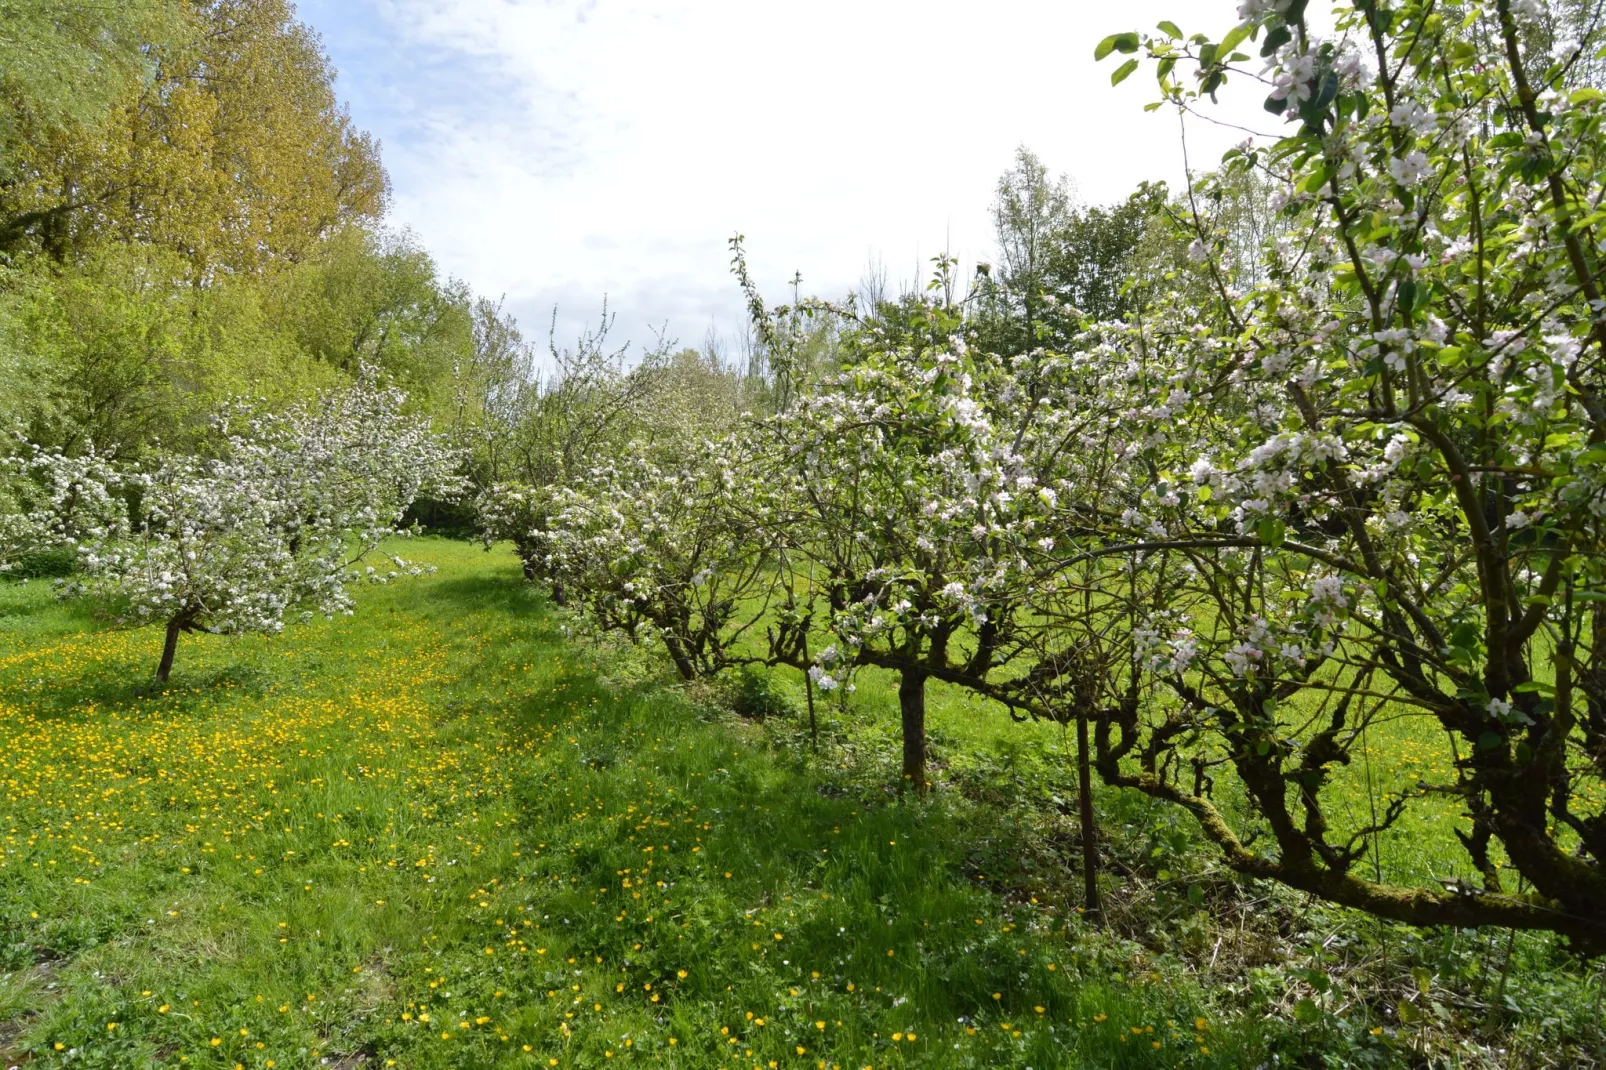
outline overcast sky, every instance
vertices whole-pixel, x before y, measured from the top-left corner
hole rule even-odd
[[[504,295],[529,335],[543,342],[556,305],[561,343],[597,314],[605,294],[617,315],[617,340],[650,341],[650,326],[663,324],[683,343],[700,344],[711,327],[730,339],[740,327],[743,305],[728,269],[730,235],[744,232],[754,275],[773,300],[787,296],[786,279],[801,270],[807,292],[840,297],[878,262],[894,285],[926,276],[928,258],[947,247],[967,264],[991,254],[988,202],[1017,145],[1025,144],[1073,180],[1086,203],[1116,201],[1145,179],[1182,180],[1184,155],[1175,113],[1142,111],[1155,92],[1147,70],[1111,89],[1112,60],[1094,64],[1093,47],[1108,32],[1151,27],[1162,17],[1217,37],[1235,21],[1236,0],[1042,0],[815,0],[803,5],[747,0],[301,0],[298,15],[321,33],[356,123],[379,136],[394,188],[391,224],[411,228],[445,271],[490,296]],[[1194,168],[1211,165],[1242,133],[1192,121],[1187,142]],[[1266,127],[1254,86],[1225,97],[1222,117]]]

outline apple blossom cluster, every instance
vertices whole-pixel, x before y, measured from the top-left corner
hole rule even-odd
[[[1050,523],[1061,494],[1033,454],[1048,426],[1064,431],[1054,406],[1027,403],[1031,388],[1020,375],[987,366],[957,334],[918,346],[872,350],[858,363],[762,429],[770,481],[784,492],[785,540],[795,568],[810,578],[806,599],[831,643],[815,655],[815,667],[841,683],[856,663],[883,663],[940,652],[956,634],[998,631],[1020,604],[1026,585],[1053,582],[1041,565],[1054,546]],[[1020,364],[1045,382],[1051,373],[1033,361]]]
[[[127,504],[114,493],[115,471],[111,463],[91,450],[74,457],[19,439],[17,455],[0,459],[0,573],[11,570],[19,556],[71,544],[81,539],[109,538],[121,533],[127,526]]]
[[[227,461],[169,457],[150,470],[122,474],[118,488],[138,497],[140,516],[127,533],[108,539],[85,539],[76,543],[82,572],[62,587],[64,595],[89,595],[110,604],[123,620],[137,624],[183,620],[188,625],[224,633],[280,631],[289,606],[314,594],[320,569],[302,567],[274,524],[275,500],[249,479],[245,467]],[[331,613],[348,608],[342,588],[334,583],[321,590],[320,608]],[[309,563],[319,561],[319,548],[310,545]]]
[[[507,481],[491,485],[475,497],[474,505],[487,550],[498,541],[511,541],[520,559],[526,579],[533,580],[547,576],[552,552],[547,523],[554,510],[554,498],[558,488],[530,486],[519,482]]]

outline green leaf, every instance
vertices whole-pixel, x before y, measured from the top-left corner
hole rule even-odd
[[[1118,85],[1137,69],[1139,62],[1135,59],[1129,59],[1113,72],[1111,79],[1111,86]]]
[[[1261,57],[1267,57],[1292,39],[1292,33],[1286,25],[1279,25],[1270,30],[1262,44],[1260,52]]]
[[[1406,279],[1400,282],[1397,292],[1399,307],[1404,311],[1409,312],[1415,305],[1417,294],[1417,283],[1411,279]]]
[[[1311,174],[1301,183],[1299,188],[1306,193],[1318,193],[1329,181],[1334,173],[1332,166],[1324,165]]]
[[[1103,59],[1113,51],[1119,51],[1125,54],[1131,54],[1138,50],[1140,43],[1139,35],[1135,32],[1124,32],[1110,35],[1101,41],[1096,47],[1094,55],[1096,61]]]
[[[1328,71],[1323,78],[1319,92],[1314,101],[1316,112],[1324,113],[1336,97],[1341,84],[1336,72]]]
[[[1248,24],[1241,24],[1229,32],[1219,44],[1218,53],[1230,53],[1239,44],[1248,38],[1250,30]]]
[[[1175,23],[1168,20],[1164,20],[1159,23],[1157,28],[1164,32],[1170,37],[1178,40],[1184,36],[1182,32]]]
[[[1282,520],[1276,518],[1266,517],[1257,522],[1256,528],[1257,536],[1264,545],[1273,548],[1281,546],[1284,540],[1286,529]]]
[[[1585,87],[1573,91],[1569,96],[1569,102],[1575,105],[1590,101],[1602,99],[1606,94],[1599,89],[1591,87]]]

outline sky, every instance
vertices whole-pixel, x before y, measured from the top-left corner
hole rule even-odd
[[[996,183],[1022,144],[1071,179],[1085,204],[1118,201],[1145,179],[1183,182],[1183,137],[1173,110],[1143,111],[1156,89],[1146,70],[1111,88],[1117,57],[1095,64],[1092,49],[1107,33],[1151,27],[1163,17],[1217,38],[1235,22],[1236,0],[987,0],[812,0],[806,5],[757,0],[300,0],[298,15],[320,33],[355,122],[378,137],[394,185],[389,224],[411,230],[444,270],[515,312],[527,336],[544,345],[556,309],[556,341],[567,345],[607,307],[616,315],[612,342],[652,343],[660,330],[681,344],[700,345],[712,334],[732,347],[744,320],[742,297],[729,271],[731,235],[745,234],[750,269],[771,302],[790,299],[789,278],[800,271],[805,293],[839,298],[878,268],[894,290],[928,277],[930,257],[946,250],[968,266],[993,254],[989,207]],[[1194,119],[1186,125],[1187,156],[1195,169],[1211,167],[1243,132]],[[1221,119],[1266,129],[1255,85],[1224,90]]]

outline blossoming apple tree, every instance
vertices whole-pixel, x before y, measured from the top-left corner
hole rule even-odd
[[[73,458],[19,439],[17,454],[0,460],[0,573],[12,571],[22,556],[118,532],[126,521],[127,505],[109,489],[115,485],[115,470],[110,462],[91,451]]]
[[[1239,24],[1217,40],[1163,22],[1157,35],[1115,34],[1099,50],[1127,54],[1116,81],[1149,59],[1165,102],[1192,110],[1228,83],[1265,82],[1267,111],[1287,132],[1230,153],[1229,168],[1258,169],[1276,180],[1284,234],[1269,245],[1253,286],[1224,259],[1222,236],[1185,210],[1178,217],[1218,298],[1208,310],[1161,305],[1128,327],[1128,350],[1167,362],[1168,419],[1143,428],[1138,503],[1083,536],[1081,553],[1104,560],[1106,597],[1081,627],[1104,616],[1134,661],[1107,676],[1096,749],[1105,779],[1186,807],[1234,868],[1388,917],[1421,924],[1497,924],[1562,932],[1587,952],[1606,948],[1606,577],[1601,556],[1606,497],[1606,298],[1601,293],[1606,214],[1602,92],[1576,81],[1580,47],[1544,32],[1539,0],[1498,0],[1454,8],[1413,0],[1357,0],[1340,8],[1331,34],[1317,34],[1302,0],[1246,0]],[[1339,788],[1377,758],[1381,725],[1402,720],[1436,736],[1449,776],[1396,785],[1356,813]],[[1473,879],[1384,869],[1378,842],[1403,823],[1454,819]],[[1223,801],[1230,781],[1244,806]]]
[[[408,506],[424,488],[445,494],[455,490],[457,457],[422,421],[403,412],[404,395],[365,378],[349,388],[275,414],[243,401],[218,414],[214,449],[208,456],[161,455],[144,467],[118,470],[94,458],[35,452],[29,462],[37,485],[50,490],[35,503],[32,528],[76,547],[82,571],[62,591],[96,598],[127,624],[163,623],[166,636],[156,678],[169,679],[180,636],[187,631],[277,633],[291,612],[350,613],[349,582],[358,577],[381,581],[422,570],[396,557],[386,569],[357,566],[393,534]],[[84,501],[96,504],[97,523],[83,524],[72,507]]]
[[[633,446],[618,462],[593,469],[584,479],[556,491],[543,535],[549,551],[541,567],[554,584],[562,584],[598,628],[662,642],[679,675],[686,680],[712,675],[728,666],[755,658],[742,650],[743,639],[766,617],[780,583],[774,554],[773,489],[757,476],[750,442],[740,433],[715,442],[687,443],[674,460],[664,450]]]
[[[1145,278],[1145,301],[1123,322],[1090,324],[1007,357],[976,353],[961,311],[946,301],[905,301],[912,325],[847,332],[843,373],[725,447],[738,480],[622,465],[570,499],[565,571],[623,623],[707,620],[726,569],[746,592],[767,560],[779,576],[767,659],[804,668],[819,688],[841,686],[863,665],[899,674],[907,778],[924,785],[924,684],[938,678],[1002,701],[1017,713],[1093,726],[1093,763],[1106,781],[1185,808],[1234,869],[1403,922],[1552,929],[1590,953],[1606,948],[1606,578],[1602,558],[1606,495],[1604,94],[1581,77],[1595,58],[1550,29],[1540,0],[1499,0],[1450,8],[1423,0],[1352,0],[1320,34],[1301,0],[1245,0],[1238,23],[1217,39],[1162,22],[1158,34],[1114,34],[1098,52],[1125,56],[1114,81],[1151,62],[1164,105],[1196,110],[1220,90],[1260,81],[1267,113],[1284,131],[1234,149],[1218,176],[1195,179],[1170,214],[1191,264],[1184,288]],[[1452,823],[1466,854],[1462,873],[1423,873],[1387,843],[1432,823]],[[1259,257],[1213,213],[1227,186],[1275,192]],[[1402,779],[1390,751],[1402,730],[1433,741],[1440,774]],[[759,514],[742,512],[755,487],[770,495]],[[694,590],[689,613],[665,608]]]
[[[793,579],[788,601],[771,636],[772,659],[805,669],[822,690],[843,686],[859,666],[876,666],[897,674],[903,746],[903,778],[918,791],[926,789],[926,685],[932,678],[984,688],[1016,657],[1027,591],[1053,580],[1053,540],[1038,528],[1053,509],[1057,492],[1043,477],[1042,464],[1065,432],[1066,411],[1048,400],[1048,373],[1036,354],[1005,362],[978,356],[968,347],[959,308],[938,298],[910,305],[912,329],[889,332],[867,323],[853,335],[854,354],[844,371],[761,429],[773,483],[783,489],[779,527]],[[942,263],[934,290],[944,292]]]

